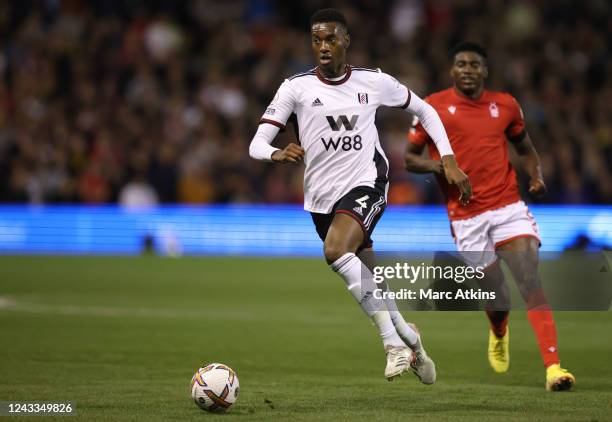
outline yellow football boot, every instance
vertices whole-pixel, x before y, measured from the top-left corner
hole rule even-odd
[[[508,327],[505,334],[502,338],[498,338],[491,329],[489,333],[488,359],[491,366],[495,372],[500,373],[508,372],[510,358],[509,353],[509,327]]]
[[[570,390],[575,383],[575,377],[569,372],[565,369],[561,368],[559,364],[553,364],[546,369],[546,391],[563,391]]]

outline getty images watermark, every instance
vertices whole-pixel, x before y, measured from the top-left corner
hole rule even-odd
[[[446,280],[461,284],[470,280],[481,280],[485,278],[484,266],[454,266],[428,265],[423,262],[417,265],[396,262],[392,265],[380,265],[373,268],[373,281],[379,285],[385,281],[398,280],[414,284],[419,280]],[[450,300],[496,300],[496,291],[484,291],[480,288],[476,289],[437,290],[433,288],[420,288],[416,290],[402,288],[396,291],[377,289],[372,292],[375,299],[412,300],[437,300],[441,299]]]
[[[420,251],[408,252],[388,251],[368,254],[364,251],[360,256],[364,264],[361,285],[365,297],[371,297],[376,300],[394,300],[399,310],[416,311],[440,310],[445,311],[463,310],[468,311],[487,309],[500,311],[526,309],[533,304],[536,297],[539,306],[544,304],[554,310],[587,311],[603,311],[612,309],[612,251],[567,250],[563,251],[541,251],[535,254],[531,251]]]

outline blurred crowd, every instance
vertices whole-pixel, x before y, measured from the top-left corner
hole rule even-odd
[[[462,39],[482,42],[489,48],[490,88],[511,92],[522,104],[529,132],[540,154],[549,191],[547,203],[612,203],[612,3],[606,0],[511,1],[497,0],[417,0],[328,2],[318,1],[286,2],[269,0],[119,1],[12,0],[0,3],[0,202],[59,203],[121,203],[129,206],[161,203],[302,202],[302,167],[260,163],[248,158],[248,145],[263,111],[284,78],[312,67],[308,21],[315,9],[332,6],[346,14],[352,41],[348,57],[352,65],[381,68],[399,79],[421,96],[449,86],[450,48]],[[391,162],[390,203],[430,203],[440,201],[438,190],[430,176],[409,175],[403,170],[403,154],[411,119],[404,111],[380,109],[378,120],[381,138]],[[279,146],[293,139],[290,129],[279,138]]]

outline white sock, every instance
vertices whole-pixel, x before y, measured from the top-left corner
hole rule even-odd
[[[362,309],[372,320],[377,327],[385,348],[389,346],[395,346],[404,347],[405,343],[399,337],[390,315],[383,300],[375,298],[373,292],[379,288],[373,280],[373,275],[357,256],[353,253],[346,253],[341,257],[330,265],[331,269],[344,279],[348,289],[359,304]]]
[[[389,311],[390,317],[397,333],[407,346],[408,345],[414,352],[419,351],[422,347],[419,334],[406,322],[398,309],[394,299],[385,298],[385,303]]]

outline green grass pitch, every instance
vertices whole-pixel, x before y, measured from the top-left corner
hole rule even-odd
[[[76,402],[78,415],[68,420],[364,420],[552,420],[591,421],[612,419],[612,313],[556,313],[562,362],[578,377],[575,392],[548,394],[544,388],[544,372],[534,338],[523,311],[511,315],[511,368],[506,375],[493,374],[486,359],[487,323],[483,314],[472,312],[415,312],[405,316],[419,325],[429,352],[438,364],[438,383],[425,387],[411,374],[389,384],[383,377],[385,358],[376,331],[347,293],[342,281],[330,272],[322,260],[219,258],[98,258],[0,257],[0,400]],[[236,369],[242,389],[236,405],[224,416],[202,413],[189,398],[189,381],[200,364],[220,361]]]

